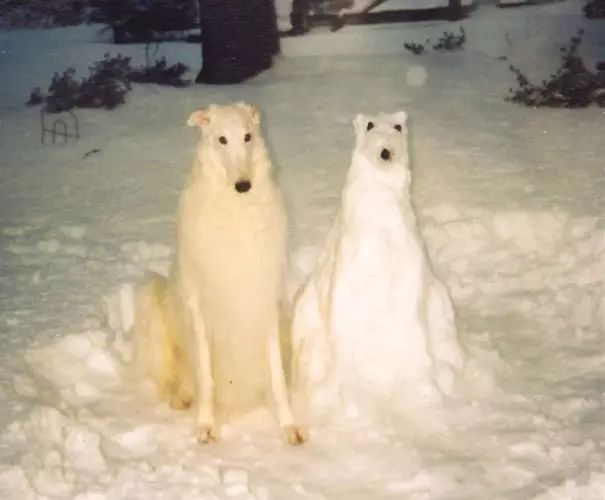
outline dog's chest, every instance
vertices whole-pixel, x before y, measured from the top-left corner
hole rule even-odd
[[[218,288],[226,286],[232,289],[234,282],[238,284],[237,290],[243,290],[264,279],[277,280],[283,262],[285,251],[285,217],[279,197],[270,192],[265,194],[253,196],[244,195],[220,198],[206,198],[203,202],[184,207],[181,216],[178,243],[187,254],[200,278]]]
[[[206,250],[213,249],[252,255],[257,252],[261,253],[269,251],[278,241],[282,231],[281,212],[275,213],[269,204],[252,204],[237,206],[226,205],[214,207],[213,209],[200,212],[199,217],[196,222],[196,232],[199,244]]]

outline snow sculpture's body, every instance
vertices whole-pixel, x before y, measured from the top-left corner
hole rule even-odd
[[[410,175],[405,112],[369,117],[357,116],[355,120],[356,144],[342,197],[341,208],[336,218],[319,262],[296,300],[292,327],[293,355],[292,370],[294,394],[298,402],[304,401],[311,415],[339,403],[351,411],[408,408],[440,400],[441,395],[452,391],[458,369],[464,364],[464,354],[458,340],[452,304],[446,288],[434,275],[418,230],[410,195]]]

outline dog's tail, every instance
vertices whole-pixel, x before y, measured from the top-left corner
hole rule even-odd
[[[160,397],[164,399],[171,399],[178,391],[181,375],[185,361],[182,355],[183,348],[179,341],[180,336],[179,325],[174,321],[177,316],[173,310],[174,305],[171,299],[168,278],[154,273],[150,278],[135,291],[135,315],[133,327],[134,354],[133,359],[134,368],[138,377],[150,379],[154,384]]]

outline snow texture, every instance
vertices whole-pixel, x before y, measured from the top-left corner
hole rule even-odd
[[[183,90],[136,85],[124,106],[110,112],[82,110],[79,114],[82,138],[67,145],[40,144],[38,109],[23,107],[31,88],[48,84],[53,72],[74,64],[80,75],[107,51],[132,56],[136,64],[144,64],[144,46],[111,46],[97,26],[0,32],[0,498],[8,500],[289,499],[333,499],[602,500],[605,491],[604,410],[605,362],[605,196],[603,110],[528,109],[503,101],[514,79],[504,55],[538,81],[559,65],[559,50],[580,27],[586,29],[581,53],[590,67],[603,58],[605,39],[602,20],[585,20],[580,1],[568,0],[506,9],[483,3],[462,23],[439,22],[369,27],[346,27],[333,34],[322,30],[283,41],[284,52],[319,57],[281,58],[274,67],[246,84],[227,87],[195,86]],[[290,300],[310,275],[321,253],[340,203],[353,145],[350,123],[353,114],[402,109],[408,113],[411,190],[418,228],[434,272],[450,292],[467,357],[493,369],[493,388],[451,399],[440,408],[443,426],[425,436],[403,419],[390,428],[350,418],[311,427],[310,442],[296,450],[283,443],[268,412],[260,412],[220,429],[221,441],[203,448],[194,441],[192,413],[173,411],[158,401],[151,387],[137,390],[129,374],[132,285],[151,269],[165,273],[172,257],[175,212],[197,139],[184,125],[191,111],[205,104],[250,101],[263,110],[265,132],[289,209],[291,258],[288,288]],[[464,51],[414,56],[403,51],[402,40],[421,41],[462,26],[469,37]],[[199,68],[199,47],[194,44],[162,43],[157,54]],[[414,66],[423,66],[429,78],[415,86],[406,78]]]

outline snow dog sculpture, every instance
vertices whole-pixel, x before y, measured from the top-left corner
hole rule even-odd
[[[392,114],[359,115],[353,120],[356,142],[341,201],[341,206],[317,265],[295,299],[292,328],[292,388],[296,404],[311,416],[338,405],[348,414],[358,415],[363,409],[384,414],[382,410],[416,407],[441,401],[443,396],[452,393],[459,372],[465,362],[465,354],[459,342],[453,308],[447,289],[434,275],[418,228],[411,198],[406,112],[400,111]]]

